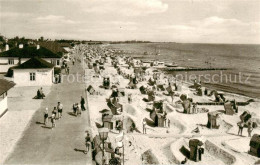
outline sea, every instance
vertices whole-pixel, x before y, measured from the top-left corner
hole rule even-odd
[[[203,71],[165,71],[165,74],[173,76],[180,80],[191,82],[195,79],[202,82],[203,86],[214,89],[226,92],[238,94],[254,98],[260,98],[260,45],[232,44],[205,44],[183,43],[126,43],[122,44],[112,44],[108,47],[123,50],[125,55],[130,56],[144,60],[158,60],[167,63],[176,63],[179,67],[202,68],[224,68],[227,70]]]

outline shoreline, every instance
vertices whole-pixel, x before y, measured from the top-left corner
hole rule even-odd
[[[208,86],[207,88],[211,90],[215,90],[225,93],[229,95],[233,95],[239,97],[244,97],[249,99],[253,99],[257,101],[255,102],[260,102],[260,96],[258,97],[249,96],[249,95],[239,92],[238,93],[229,91],[227,90],[221,89],[217,87],[214,87],[214,84],[210,84],[205,86],[206,85],[202,83],[203,85],[201,86],[205,87]],[[138,57],[138,58],[132,56],[137,52],[131,52],[129,53],[123,53],[123,55],[127,57],[131,57],[135,59],[136,58],[136,59],[140,59],[143,57]],[[109,45],[102,45],[105,47],[111,46],[113,50],[114,49],[119,50],[124,52],[125,50],[121,48],[117,48],[113,47],[113,44]],[[188,85],[194,85],[191,82],[187,81],[181,81]],[[172,75],[171,73],[167,73],[167,71],[164,71],[159,69],[161,72],[167,75]],[[151,59],[154,60],[156,59]],[[181,67],[183,66],[178,66]],[[151,68],[153,67],[148,67]]]

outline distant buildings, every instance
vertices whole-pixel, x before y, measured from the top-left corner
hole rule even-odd
[[[7,99],[8,99],[7,97],[8,93],[7,93],[9,89],[10,89],[15,86],[15,83],[8,81],[4,79],[0,79],[0,117],[1,117],[7,112],[8,108]]]
[[[37,57],[41,58],[52,64],[56,67],[61,67],[62,61],[62,54],[57,54],[45,48],[39,46],[35,47],[23,47],[21,44],[18,49],[17,47],[0,53],[0,73],[4,73],[7,72],[10,67],[13,67],[23,63],[30,59],[30,58]]]
[[[10,40],[3,41],[0,53],[0,73],[6,73],[6,76],[12,77],[17,86],[48,86],[52,85],[55,73],[58,73],[62,65],[63,61],[69,58],[69,53],[72,49],[72,47],[69,43],[65,42],[61,43],[57,41],[45,41],[43,37],[38,41],[30,39],[16,37]]]

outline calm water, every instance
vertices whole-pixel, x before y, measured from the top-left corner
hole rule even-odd
[[[178,75],[181,79],[180,75],[183,75],[183,79],[189,81],[196,76],[200,76],[200,80],[205,83],[203,85],[220,90],[244,95],[252,97],[260,98],[260,45],[242,45],[220,44],[190,44],[168,43],[148,43],[144,44],[119,44],[111,45],[112,47],[132,52],[127,54],[142,59],[154,59],[170,63],[171,62],[176,62],[179,66],[194,67],[199,67],[229,68],[225,71],[216,71],[170,72],[166,72],[171,75]],[[160,50],[160,56],[153,55]],[[145,50],[149,55],[144,55]]]

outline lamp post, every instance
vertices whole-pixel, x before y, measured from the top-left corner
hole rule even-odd
[[[100,138],[102,141],[102,149],[103,147],[102,154],[102,164],[104,164],[104,160],[103,162],[104,158],[104,141],[107,139],[109,130],[108,128],[101,128],[98,130]]]

